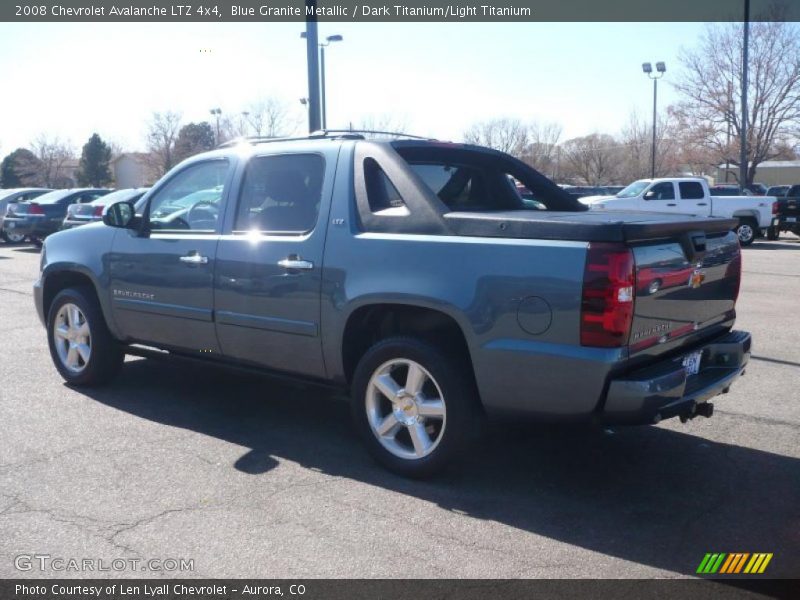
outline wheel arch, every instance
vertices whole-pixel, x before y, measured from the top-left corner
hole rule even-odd
[[[98,293],[96,282],[89,272],[77,266],[62,266],[52,265],[42,274],[42,304],[44,317],[46,322],[53,301],[57,294],[62,290],[73,287],[81,287],[90,291],[98,302],[107,324],[111,325],[105,304]]]
[[[350,383],[359,360],[372,345],[383,339],[390,337],[403,335],[423,339],[460,355],[469,364],[470,376],[474,379],[469,343],[464,328],[454,316],[438,307],[429,306],[419,303],[409,303],[393,301],[376,301],[362,304],[353,308],[346,317],[339,346],[342,370],[341,375],[346,383]]]

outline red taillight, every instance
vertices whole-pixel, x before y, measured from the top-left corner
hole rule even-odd
[[[99,205],[94,208],[93,215],[95,217],[101,217],[103,213],[104,207],[103,205]]]
[[[773,215],[777,215],[778,213],[778,202],[776,201],[772,203],[772,213]]]
[[[629,336],[633,315],[635,295],[635,265],[632,251],[623,245],[600,243],[590,243],[585,267],[583,283],[580,336],[582,345],[600,347],[620,347],[626,344]]]
[[[33,203],[31,203],[28,207],[28,214],[33,215],[41,215],[45,214],[44,210],[40,205]]]

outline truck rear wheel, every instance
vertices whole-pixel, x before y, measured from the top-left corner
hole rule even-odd
[[[426,477],[439,471],[458,456],[462,456],[478,418],[477,399],[471,377],[467,376],[461,363],[427,342],[413,338],[395,337],[380,341],[370,348],[361,359],[355,371],[352,389],[352,408],[355,425],[369,451],[378,462],[393,472],[410,477]]]
[[[26,237],[22,234],[18,234],[2,230],[0,233],[0,237],[7,243],[14,244],[18,244],[23,242]]]
[[[52,359],[58,371],[67,383],[79,386],[90,386],[106,383],[117,374],[124,360],[124,354],[121,348],[108,329],[98,302],[90,290],[81,287],[64,289],[56,295],[49,310],[47,324],[48,342]]]
[[[739,224],[735,230],[741,246],[748,246],[752,244],[757,234],[758,226],[753,219],[746,218],[740,220]]]

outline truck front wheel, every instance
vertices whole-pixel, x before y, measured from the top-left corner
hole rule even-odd
[[[67,383],[78,386],[90,386],[105,383],[114,377],[121,367],[124,359],[124,353],[108,329],[98,302],[91,290],[84,287],[66,288],[58,293],[53,300],[48,314],[47,325],[48,341],[52,359],[58,371]]]
[[[735,230],[741,246],[748,246],[752,244],[757,234],[758,227],[754,220],[747,218],[740,220],[739,224]]]
[[[352,407],[355,425],[369,451],[378,462],[393,472],[410,477],[425,477],[439,471],[455,458],[463,455],[478,418],[477,398],[471,378],[459,360],[447,355],[434,345],[414,338],[392,337],[381,341],[372,346],[361,359],[354,373]]]

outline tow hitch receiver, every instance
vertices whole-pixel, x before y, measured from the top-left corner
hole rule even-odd
[[[693,405],[691,410],[684,413],[680,414],[680,419],[682,423],[686,423],[689,420],[699,416],[710,418],[714,412],[714,405],[710,402],[704,402]]]

